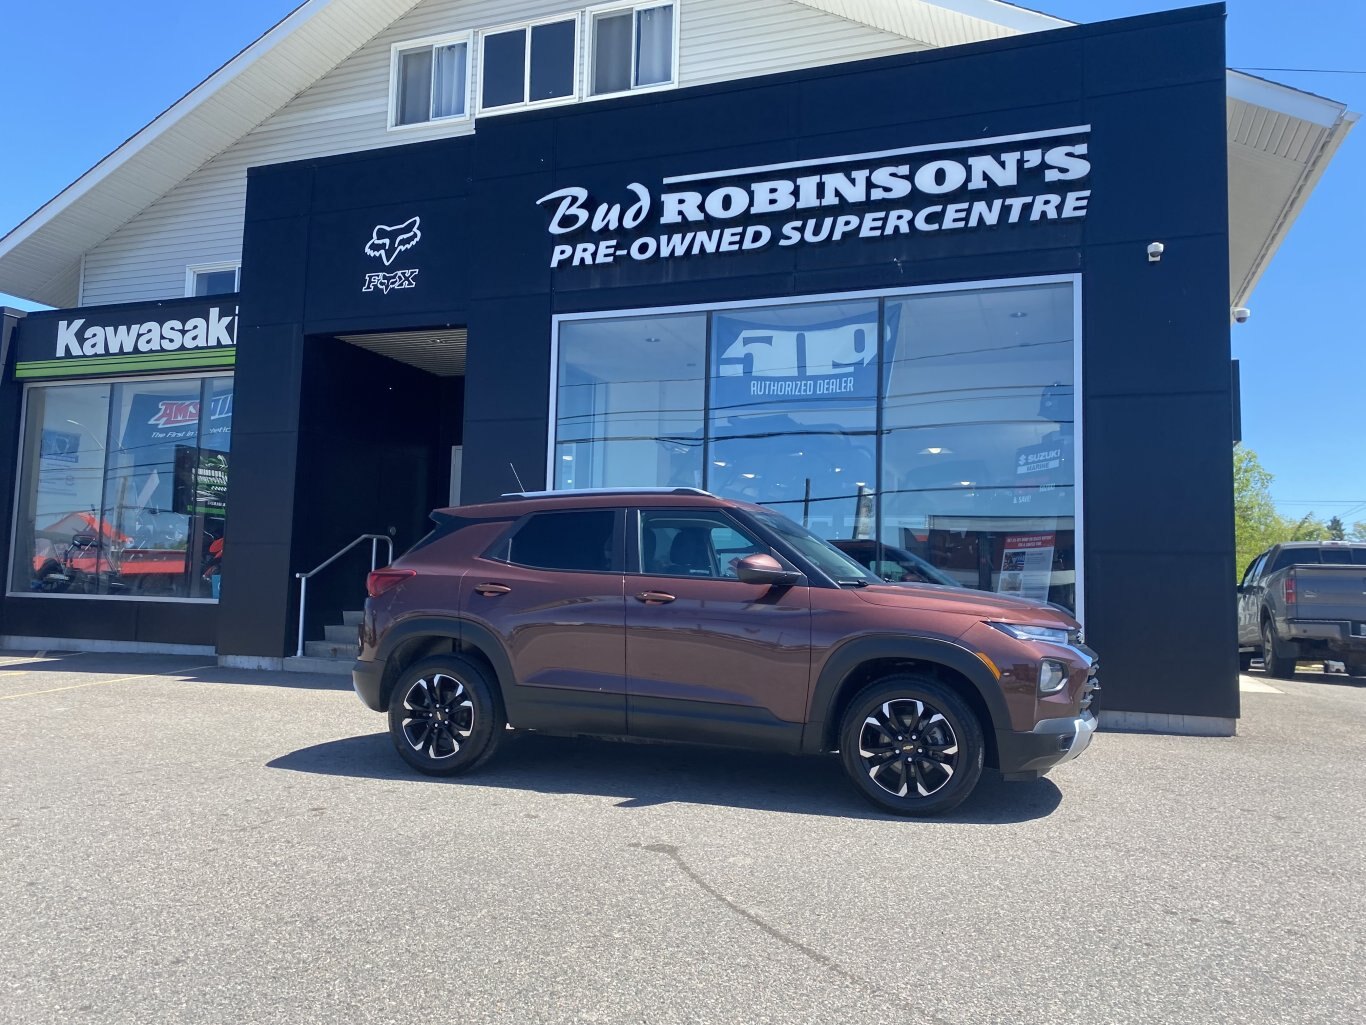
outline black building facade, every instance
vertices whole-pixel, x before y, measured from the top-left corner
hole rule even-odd
[[[20,442],[0,454],[13,512],[0,634],[208,647],[226,659],[268,664],[295,651],[298,574],[365,532],[389,533],[401,550],[422,535],[430,508],[522,489],[684,484],[768,503],[834,538],[880,544],[886,571],[921,559],[961,584],[1055,600],[1077,610],[1105,665],[1105,709],[1180,728],[1173,715],[1217,732],[1237,717],[1231,458],[1236,400],[1230,378],[1228,206],[1223,7],[1213,6],[805,71],[485,119],[473,135],[252,170],[239,294],[7,318],[0,414]],[[307,637],[359,601],[359,561],[311,586]]]

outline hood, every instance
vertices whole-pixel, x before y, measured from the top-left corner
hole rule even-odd
[[[915,584],[878,584],[856,589],[855,594],[869,604],[963,615],[1023,624],[1058,626],[1075,630],[1078,624],[1070,614],[1048,603],[1028,598],[1012,597],[974,589]]]

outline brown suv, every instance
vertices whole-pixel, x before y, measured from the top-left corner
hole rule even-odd
[[[687,489],[515,494],[495,503],[437,511],[434,530],[392,566],[372,573],[353,684],[367,707],[387,712],[394,746],[409,764],[426,774],[451,775],[471,769],[493,754],[508,724],[520,730],[709,743],[813,754],[838,750],[854,786],[877,806],[894,813],[925,816],[953,808],[972,792],[985,764],[1013,779],[1033,779],[1084,751],[1095,729],[1096,656],[1080,642],[1078,623],[1058,607],[971,590],[884,582],[819,537],[774,511]]]

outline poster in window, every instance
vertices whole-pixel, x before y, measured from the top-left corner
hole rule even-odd
[[[1049,533],[1033,535],[1007,535],[1004,541],[997,592],[1046,601],[1051,583],[1053,559],[1057,535]]]

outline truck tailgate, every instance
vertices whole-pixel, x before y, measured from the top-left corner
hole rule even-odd
[[[1295,619],[1366,621],[1366,566],[1348,565],[1322,565],[1318,566],[1296,566],[1294,570],[1296,603],[1287,610],[1288,618]]]

